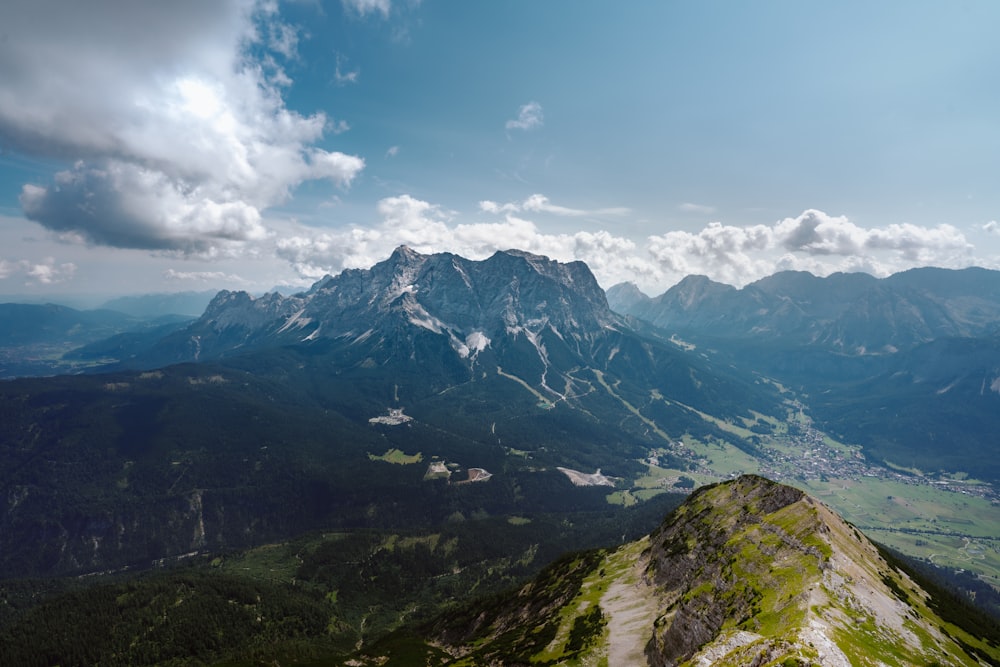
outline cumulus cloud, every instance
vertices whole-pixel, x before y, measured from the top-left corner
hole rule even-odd
[[[388,148],[385,155],[391,158],[397,156],[401,148],[397,145],[393,145]]]
[[[985,231],[989,233],[996,233],[1000,232],[1000,225],[996,220],[991,220],[983,225],[982,228]]]
[[[745,227],[725,225],[719,222],[712,222],[698,232],[676,231],[649,237],[647,249],[649,254],[665,274],[679,278],[692,274],[710,275],[713,279],[731,284],[744,283],[746,276],[765,276],[773,265],[764,252],[772,243],[772,230],[762,225]]]
[[[673,231],[650,237],[648,250],[664,273],[678,278],[694,273],[708,275],[714,279],[736,285],[742,285],[780,270],[806,270],[818,275],[826,275],[838,271],[864,271],[881,277],[896,271],[928,264],[953,267],[968,266],[972,261],[972,246],[960,231],[949,225],[925,227],[905,223],[865,229],[843,216],[831,216],[821,211],[809,209],[796,217],[782,219],[771,225],[735,226],[712,222],[697,232]]]
[[[25,285],[37,284],[49,285],[67,281],[73,278],[78,267],[73,263],[57,263],[53,257],[47,257],[38,262],[23,260],[12,261],[8,260],[0,260],[0,280],[12,279],[21,279]]]
[[[378,221],[372,226],[323,231],[301,228],[276,241],[279,255],[291,263],[302,278],[314,280],[343,269],[367,267],[387,257],[395,246],[405,244],[422,253],[449,251],[474,259],[484,258],[499,250],[518,248],[563,261],[581,260],[588,264],[605,287],[627,280],[635,282],[649,293],[659,293],[689,274],[704,274],[715,280],[741,286],[780,270],[805,270],[821,276],[838,271],[863,271],[879,276],[926,264],[957,268],[976,263],[963,236],[951,226],[921,227],[904,223],[865,229],[844,217],[830,216],[815,209],[771,224],[735,225],[712,222],[695,231],[675,230],[651,236],[641,244],[610,231],[549,233],[527,216],[545,210],[543,197],[505,204],[485,200],[479,204],[486,221],[461,222],[457,213],[407,195],[382,199],[377,206]]]
[[[845,217],[831,217],[820,211],[808,210],[796,218],[787,218],[777,223],[774,232],[781,245],[789,250],[822,255],[832,254],[839,255],[856,255],[864,246],[865,231],[852,223]]]
[[[506,129],[531,130],[542,126],[544,118],[542,106],[538,102],[532,101],[520,107],[517,118],[508,120],[505,125]]]
[[[291,82],[279,61],[297,58],[298,28],[281,23],[274,3],[237,0],[208,3],[68,3],[40,0],[4,8],[4,40],[0,41],[0,141],[25,154],[80,161],[57,174],[52,183],[24,185],[20,199],[27,217],[59,233],[76,234],[90,242],[124,247],[202,253],[227,249],[262,236],[261,211],[286,201],[296,187],[307,180],[327,180],[341,188],[348,187],[365,166],[362,158],[317,147],[332,122],[322,112],[304,116],[286,108],[282,89]],[[331,124],[334,133],[345,126]]]
[[[382,199],[376,208],[380,221],[371,227],[354,227],[334,232],[300,229],[298,233],[276,240],[278,253],[292,264],[302,278],[314,279],[348,268],[367,267],[387,257],[396,246],[404,244],[424,253],[448,251],[474,259],[484,259],[499,250],[516,248],[566,261],[583,260],[609,285],[627,279],[655,283],[661,276],[655,263],[638,255],[636,245],[632,240],[604,231],[555,234],[543,232],[536,223],[518,214],[523,205],[497,205],[485,201],[480,208],[495,219],[456,224],[457,213],[407,195]]]
[[[970,253],[973,247],[959,230],[951,225],[943,224],[932,227],[923,227],[907,223],[893,224],[879,228],[866,229],[858,226],[843,216],[830,216],[818,210],[808,210],[795,218],[787,218],[777,223],[774,228],[775,239],[786,249],[813,255],[859,256],[872,251],[889,250],[897,251],[903,259],[914,261],[930,260],[945,253]]]
[[[79,162],[72,170],[56,173],[54,186],[46,188],[30,185],[23,186],[20,202],[27,216],[54,231],[75,235],[90,243],[126,248],[179,251],[189,254],[209,254],[222,242],[262,240],[266,235],[258,209],[242,200],[227,201],[215,199],[209,192],[201,193],[198,188],[184,192],[178,183],[161,172],[126,163],[111,161],[102,168],[91,167]]]

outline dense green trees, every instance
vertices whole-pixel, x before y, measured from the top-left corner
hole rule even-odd
[[[467,520],[392,532],[369,529],[307,535],[293,541],[250,551],[192,558],[168,570],[69,579],[0,581],[0,665],[51,665],[254,664],[258,661],[280,659],[284,664],[324,656],[343,655],[380,638],[402,625],[422,622],[471,598],[494,595],[525,580],[565,551],[615,544],[650,532],[679,500],[667,495],[631,509],[608,506],[599,495],[599,509],[527,514],[512,519],[505,516],[472,519],[483,498],[476,493],[489,485],[465,485],[458,495],[471,492],[458,506],[470,515]],[[442,482],[437,489],[444,494],[450,489]]]
[[[210,662],[226,656],[248,654],[259,648],[272,651],[286,640],[321,637],[326,629],[328,612],[325,602],[316,594],[299,589],[210,572],[191,571],[157,575],[120,583],[102,583],[59,595],[29,610],[0,632],[0,663],[7,665],[132,665]]]

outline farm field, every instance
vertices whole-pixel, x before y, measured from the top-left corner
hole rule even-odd
[[[930,484],[908,484],[886,479],[866,478],[859,481],[848,479],[811,480],[794,484],[832,507],[874,540],[910,555],[952,568],[967,569],[983,576],[993,583],[1000,586],[1000,508],[988,499],[938,488]]]

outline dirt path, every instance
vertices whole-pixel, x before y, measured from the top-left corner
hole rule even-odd
[[[607,645],[608,665],[619,667],[647,665],[644,649],[652,634],[654,623],[659,614],[660,607],[652,589],[644,584],[640,576],[645,564],[644,559],[638,558],[641,548],[630,559],[630,563],[607,589],[600,601],[600,605],[607,618],[608,641]]]

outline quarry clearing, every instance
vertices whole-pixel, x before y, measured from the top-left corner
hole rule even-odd
[[[379,424],[393,426],[397,426],[412,421],[412,417],[405,415],[402,408],[389,408],[386,415],[377,416],[369,419],[369,423],[374,424]]]
[[[568,477],[571,482],[576,486],[607,486],[614,487],[615,483],[612,479],[602,474],[600,469],[597,469],[595,473],[589,474],[574,470],[562,467],[557,467],[558,470]]]

